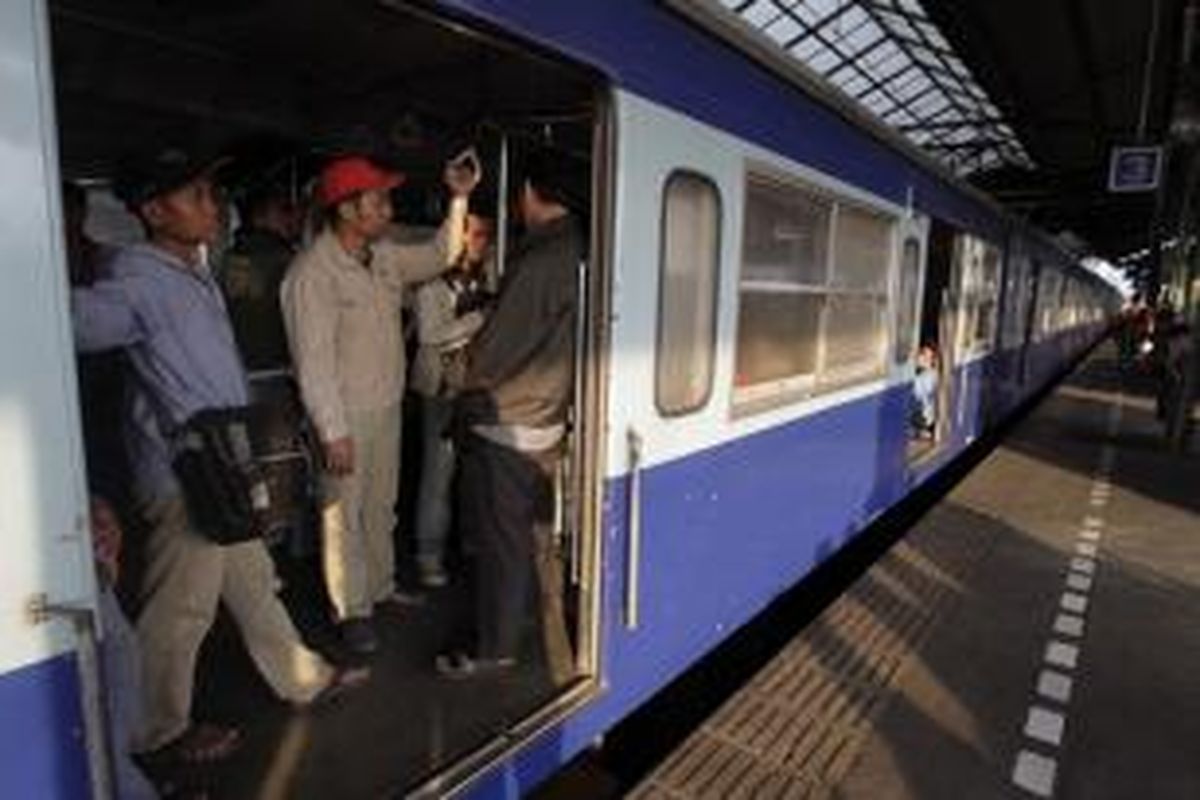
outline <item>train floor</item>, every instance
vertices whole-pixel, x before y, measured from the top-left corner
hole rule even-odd
[[[466,613],[465,576],[456,573],[448,587],[423,594],[410,590],[415,603],[376,612],[375,626],[381,640],[380,651],[370,658],[371,679],[363,686],[311,711],[296,711],[276,699],[257,673],[232,623],[222,615],[202,649],[193,711],[200,719],[238,725],[243,740],[234,755],[218,763],[183,767],[176,762],[148,765],[155,777],[181,789],[181,796],[202,796],[210,800],[364,798],[400,797],[417,780],[428,777],[549,700],[556,691],[538,651],[536,631],[527,629],[525,667],[509,675],[474,681],[450,681],[435,673],[435,655],[446,648]],[[277,558],[283,590],[281,594],[306,642],[341,664],[355,662],[339,645],[328,616],[315,562]]]
[[[897,543],[638,784],[631,798],[839,798],[843,800],[982,800],[1030,797],[1181,800],[1200,798],[1200,448],[1182,455],[1165,450],[1151,392],[1116,368],[1113,349],[1106,345],[1089,357]]]

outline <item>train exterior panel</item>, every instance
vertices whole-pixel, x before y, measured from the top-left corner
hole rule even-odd
[[[803,181],[903,222],[921,214],[1009,250],[1027,236],[988,203],[939,176],[667,9],[647,0],[547,3],[534,0],[445,0],[439,7],[459,21],[484,24],[593,68],[608,79],[614,141],[611,217],[601,220],[609,235],[607,394],[602,404],[599,676],[587,697],[454,787],[473,797],[515,797],[532,787],[729,635],[1043,386],[1104,330],[1099,314],[1069,330],[1032,321],[1015,347],[957,348],[949,374],[951,427],[932,457],[914,465],[906,455],[912,365],[892,363],[869,380],[751,413],[737,413],[735,358],[747,171],[763,169]],[[42,592],[55,601],[85,602],[94,594],[84,522],[85,506],[65,282],[59,230],[56,161],[44,3],[24,0],[0,6],[0,168],[0,236],[7,262],[0,302],[4,324],[0,436],[7,550],[0,594],[0,707],[28,723],[6,725],[0,740],[0,775],[19,797],[75,798],[85,794],[86,763],[70,632],[61,624],[30,625],[23,615],[30,598]],[[679,170],[703,176],[719,192],[721,215],[715,346],[707,402],[687,415],[663,416],[656,403],[655,388],[663,187]],[[1031,242],[1043,271],[1074,270],[1049,244]],[[889,330],[894,328],[896,264],[890,274]],[[641,442],[640,461],[632,471],[630,433]],[[640,541],[631,540],[631,521],[640,527]]]

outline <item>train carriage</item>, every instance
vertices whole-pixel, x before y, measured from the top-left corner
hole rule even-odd
[[[388,36],[445,42],[450,80],[487,84],[478,61],[506,71],[511,83],[479,90],[485,113],[508,120],[542,92],[573,116],[572,145],[586,167],[590,254],[580,269],[581,316],[571,452],[560,485],[560,531],[567,550],[579,681],[491,723],[485,736],[456,741],[428,768],[394,776],[390,791],[512,798],[533,787],[680,674],[1046,385],[1104,333],[1116,297],[1046,236],[1026,226],[761,47],[672,3],[638,0],[550,3],[533,0],[459,0],[336,4],[263,0],[256,21],[236,29],[250,47],[275,47],[258,24],[276,12],[313,37],[271,50],[275,68],[320,42],[354,34],[364,62],[417,83],[438,66],[430,49],[389,53]],[[104,690],[91,649],[95,604],[58,188],[62,179],[102,161],[127,132],[111,120],[142,102],[103,83],[104,52],[132,87],[169,85],[174,76],[137,70],[136,48],[172,47],[208,59],[203,15],[172,4],[131,3],[128,15],[87,0],[19,0],[0,7],[0,240],[2,244],[0,450],[6,551],[0,615],[0,778],[15,797],[75,798],[105,792],[106,746],[98,701]],[[225,127],[287,123],[296,136],[312,136],[330,121],[279,106],[248,115],[258,75],[242,74],[246,93],[199,109]],[[922,345],[936,352],[936,423],[918,436],[912,425],[913,384]],[[435,106],[441,86],[412,96]],[[238,81],[208,66],[207,80]],[[89,55],[90,73],[69,57]]]

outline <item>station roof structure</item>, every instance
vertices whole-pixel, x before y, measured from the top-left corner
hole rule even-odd
[[[737,17],[771,43],[958,174],[1051,233],[1069,232],[1092,253],[1112,260],[1148,245],[1155,216],[1156,194],[1111,194],[1107,188],[1108,165],[1113,146],[1162,143],[1167,136],[1178,69],[1184,0],[1007,0],[1001,3],[984,0],[720,0],[712,6]]]

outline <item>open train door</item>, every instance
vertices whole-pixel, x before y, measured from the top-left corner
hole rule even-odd
[[[921,300],[917,347],[931,350],[936,379],[933,389],[933,422],[909,443],[909,462],[915,464],[926,460],[941,450],[953,431],[953,419],[956,415],[955,388],[959,348],[959,299],[961,280],[956,231],[949,225],[935,218],[927,226],[925,267],[920,292]]]
[[[893,378],[911,387],[914,395],[909,406],[915,406],[916,382],[918,367],[918,355],[921,345],[921,311],[928,258],[929,217],[916,213],[909,213],[898,226],[899,262],[897,289],[896,326],[892,359]],[[908,457],[910,461],[916,460],[923,451],[920,426],[915,414],[915,407],[910,407],[904,423]]]
[[[39,1],[0,4],[0,97],[0,171],[7,178],[0,186],[0,249],[5,255],[0,292],[0,521],[5,547],[0,576],[0,706],[9,722],[0,738],[0,767],[6,797],[49,798],[112,797],[99,701],[92,572],[70,326],[67,317],[67,275],[59,214],[58,171],[45,9]]]

